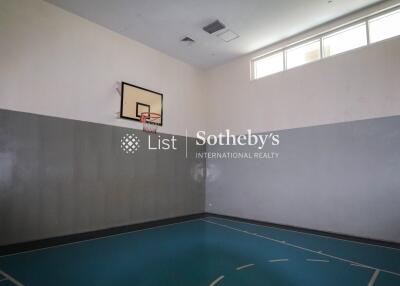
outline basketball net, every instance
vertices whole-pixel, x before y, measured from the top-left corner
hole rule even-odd
[[[143,124],[143,131],[150,133],[156,133],[157,131],[158,126],[162,125],[161,124],[161,115],[157,113],[146,112],[142,112],[144,113],[141,113],[140,122],[144,123]]]

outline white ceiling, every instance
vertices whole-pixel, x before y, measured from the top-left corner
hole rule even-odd
[[[332,0],[332,4],[325,0],[45,0],[60,7],[163,52],[171,56],[201,68],[208,68],[213,67],[296,34],[362,8],[381,1],[382,0]],[[202,27],[217,19],[224,23],[227,27],[241,36],[236,39],[227,43],[218,38],[203,31]],[[188,36],[195,40],[195,44],[189,45],[179,42],[184,36]]]

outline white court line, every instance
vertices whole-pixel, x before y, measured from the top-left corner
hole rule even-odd
[[[350,266],[358,267],[363,268],[371,269],[372,270],[376,270],[376,268],[364,265],[363,265],[356,263],[351,263]]]
[[[352,263],[349,265],[357,267],[365,267],[362,265],[360,265],[356,263]]]
[[[355,241],[351,240],[337,238],[328,236],[329,235],[321,235],[305,232],[299,231],[283,228],[277,227],[258,224],[251,223],[243,221],[237,221],[225,218],[218,217],[214,216],[211,215],[210,218],[225,220],[237,223],[241,223],[250,225],[276,229],[289,232],[293,232],[307,235],[312,236],[316,236],[333,240],[345,241],[351,243],[357,244],[368,245],[377,247],[390,249],[393,250],[400,251],[400,248],[397,248],[386,246],[376,244],[372,244],[368,243]]]
[[[201,220],[203,219],[191,219],[184,221],[180,222],[161,225],[137,230],[109,235],[90,239],[81,240],[79,241],[62,244],[57,245],[53,246],[36,249],[32,250],[24,251],[19,252],[5,255],[0,255],[0,258],[12,256],[16,255],[21,254],[29,253],[49,249],[70,245],[83,243],[85,242],[99,240],[111,237],[124,235],[136,232],[140,232],[144,231],[149,230],[175,225],[192,222]]]
[[[282,262],[286,262],[290,260],[288,259],[275,259],[273,260],[269,260],[270,263]]]
[[[290,243],[284,243],[281,241],[265,236],[257,234],[253,234],[249,233],[246,231],[229,226],[210,221],[203,219],[203,221],[213,224],[218,225],[222,227],[240,232],[255,236],[261,238],[269,240],[274,242],[295,248],[305,251],[324,256],[337,260],[345,262],[352,264],[356,264],[363,267],[368,268],[395,275],[400,277],[400,273],[398,273],[391,271],[377,268],[353,261],[339,257],[320,252],[316,251],[300,246]]]
[[[329,260],[317,259],[306,259],[306,261],[312,262],[316,262],[327,263],[329,262]]]
[[[246,264],[248,265],[244,265],[236,268],[237,271],[241,271],[240,270],[254,266],[256,264]]]
[[[224,279],[224,276],[223,275],[219,277],[210,284],[209,286],[213,286],[217,284],[217,283],[223,279]]]
[[[18,286],[24,286],[24,285],[11,276],[4,272],[0,270],[0,274],[6,278],[6,280],[8,280],[12,282],[14,284]]]
[[[378,276],[380,271],[379,270],[375,270],[375,271],[372,276],[368,284],[368,286],[372,286],[374,285],[376,280]]]

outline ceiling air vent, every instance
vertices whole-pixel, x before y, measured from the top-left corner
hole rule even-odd
[[[194,43],[195,41],[191,38],[186,36],[186,38],[185,36],[182,40],[181,38],[181,42],[190,43]]]
[[[229,42],[235,39],[239,38],[239,35],[232,31],[228,29],[228,30],[225,31],[220,34],[217,35],[217,37],[226,42]]]
[[[190,46],[194,44],[195,42],[196,41],[191,38],[187,36],[186,36],[179,41],[184,44],[186,46]]]
[[[210,34],[212,34],[216,32],[225,28],[225,27],[226,26],[219,21],[217,20],[215,21],[204,27],[203,26],[203,30]]]

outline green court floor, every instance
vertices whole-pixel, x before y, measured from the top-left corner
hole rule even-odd
[[[363,285],[367,286],[400,285],[400,249],[385,247],[305,233],[214,217],[193,220],[95,239],[0,257],[0,286],[17,285],[33,286],[92,285],[158,285],[222,286],[227,285],[325,285]]]

